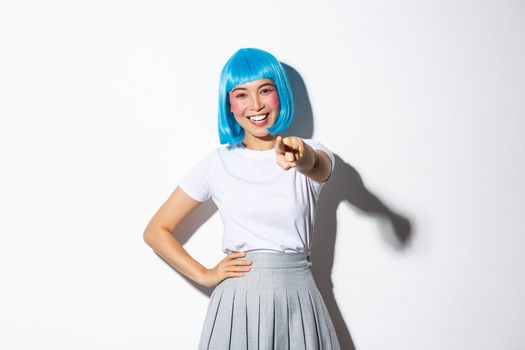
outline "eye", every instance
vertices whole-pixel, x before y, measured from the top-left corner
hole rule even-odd
[[[237,98],[242,98],[246,96],[246,94],[244,93],[240,93],[235,96]]]
[[[266,89],[261,90],[261,93],[265,94],[269,94],[269,93],[273,92],[273,89],[269,88],[264,88]]]

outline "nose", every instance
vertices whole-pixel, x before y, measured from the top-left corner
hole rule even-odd
[[[254,95],[256,96],[252,97],[252,108],[256,111],[257,111],[261,110],[264,106],[264,105],[260,100],[258,95]]]

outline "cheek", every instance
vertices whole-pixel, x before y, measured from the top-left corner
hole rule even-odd
[[[230,100],[231,110],[231,112],[235,115],[242,114],[243,110],[242,106],[241,105],[238,101],[234,100]]]
[[[269,106],[274,109],[279,109],[280,105],[278,93],[274,92],[269,96],[268,102]]]

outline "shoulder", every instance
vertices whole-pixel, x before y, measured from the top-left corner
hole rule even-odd
[[[216,147],[210,150],[195,156],[194,163],[194,169],[199,169],[203,171],[208,171],[216,162],[219,157],[220,149],[220,147]]]
[[[224,160],[231,154],[233,153],[237,146],[235,145],[220,145],[215,147],[206,153],[201,157],[200,163],[205,163],[209,168],[213,168],[221,159]]]

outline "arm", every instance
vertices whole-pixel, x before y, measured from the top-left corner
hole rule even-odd
[[[298,171],[314,180],[319,182],[323,182],[328,180],[331,174],[331,160],[325,152],[321,150],[313,150],[310,145],[305,144],[305,148],[310,148],[312,153],[315,160],[313,165],[307,163],[305,158],[305,163],[301,163],[301,158],[297,163],[297,171]]]
[[[278,135],[275,149],[277,153],[277,162],[285,171],[295,166],[298,171],[312,179],[319,182],[327,181],[331,175],[332,169],[331,159],[323,150],[315,150],[300,138],[291,136],[284,138]]]
[[[143,237],[145,242],[172,266],[184,275],[198,283],[199,282],[206,268],[198,262],[192,258],[176,239],[172,233],[185,217],[202,203],[193,199],[177,186],[177,187],[166,201],[155,214],[148,224],[144,232]]]

